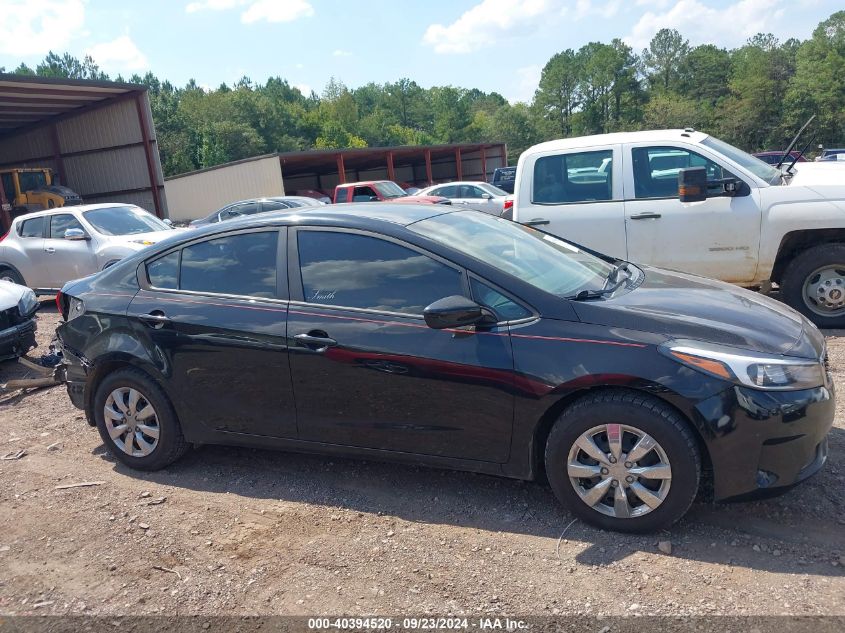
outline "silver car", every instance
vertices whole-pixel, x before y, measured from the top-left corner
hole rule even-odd
[[[131,204],[107,203],[58,208],[23,215],[14,219],[9,231],[0,241],[0,280],[26,285],[40,294],[54,293],[70,280],[87,276],[104,269],[128,255],[157,242],[173,234],[173,228],[144,209]]]
[[[464,204],[473,208],[484,211],[493,215],[499,215],[503,211],[506,198],[512,195],[497,187],[483,181],[460,181],[436,185],[420,190],[416,195],[423,195],[440,196],[451,199],[453,204]]]

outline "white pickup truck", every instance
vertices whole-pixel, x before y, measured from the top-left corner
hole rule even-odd
[[[778,169],[712,136],[689,129],[608,134],[551,141],[533,146],[519,157],[514,193],[513,219],[620,259],[692,273],[750,287],[768,287],[772,282],[779,285],[783,300],[821,327],[845,328],[845,164],[833,162],[804,162]]]

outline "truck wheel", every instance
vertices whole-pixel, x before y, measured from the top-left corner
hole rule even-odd
[[[14,269],[8,268],[2,268],[0,271],[0,281],[5,281],[13,283],[20,285],[26,285],[24,279]]]
[[[47,208],[50,209],[54,208],[55,206],[55,202],[51,199],[49,199],[47,203]]]
[[[820,244],[801,253],[790,262],[781,281],[781,289],[783,300],[790,306],[803,314],[820,328],[845,328],[845,244]]]

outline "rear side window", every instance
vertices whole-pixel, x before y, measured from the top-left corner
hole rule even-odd
[[[338,232],[300,231],[298,235],[298,248],[304,299],[311,303],[415,314],[421,314],[426,306],[443,297],[463,294],[461,275],[459,271],[419,252],[394,243],[368,236]]]
[[[19,231],[21,237],[38,238],[42,237],[43,233],[45,218],[42,216],[35,218],[29,219],[22,222]]]
[[[164,289],[178,289],[178,281],[180,257],[181,251],[176,251],[150,262],[147,266],[147,271],[150,284],[154,287]]]
[[[612,200],[612,150],[602,150],[549,156],[538,158],[534,166],[532,202],[540,204],[560,204]]]
[[[272,298],[276,297],[276,277],[278,232],[258,232],[221,237],[190,245],[181,250],[181,261],[179,251],[164,256],[147,264],[147,274],[152,286],[165,289],[177,289],[190,291]]]

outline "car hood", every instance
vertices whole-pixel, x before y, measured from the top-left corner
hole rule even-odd
[[[6,281],[0,281],[0,310],[5,310],[17,306],[24,293],[28,291],[27,287]]]
[[[576,313],[582,321],[600,325],[664,334],[669,338],[704,341],[762,352],[817,359],[823,346],[823,337],[803,316],[776,300],[729,284],[683,273],[647,267],[641,286],[605,300],[573,302]]]
[[[790,186],[836,185],[841,186],[845,183],[845,162],[830,161],[828,162],[810,162],[796,163],[793,169],[794,174],[790,182]]]
[[[107,238],[110,243],[124,245],[136,249],[140,249],[159,242],[176,234],[179,229],[168,230],[117,236],[108,236]]]

